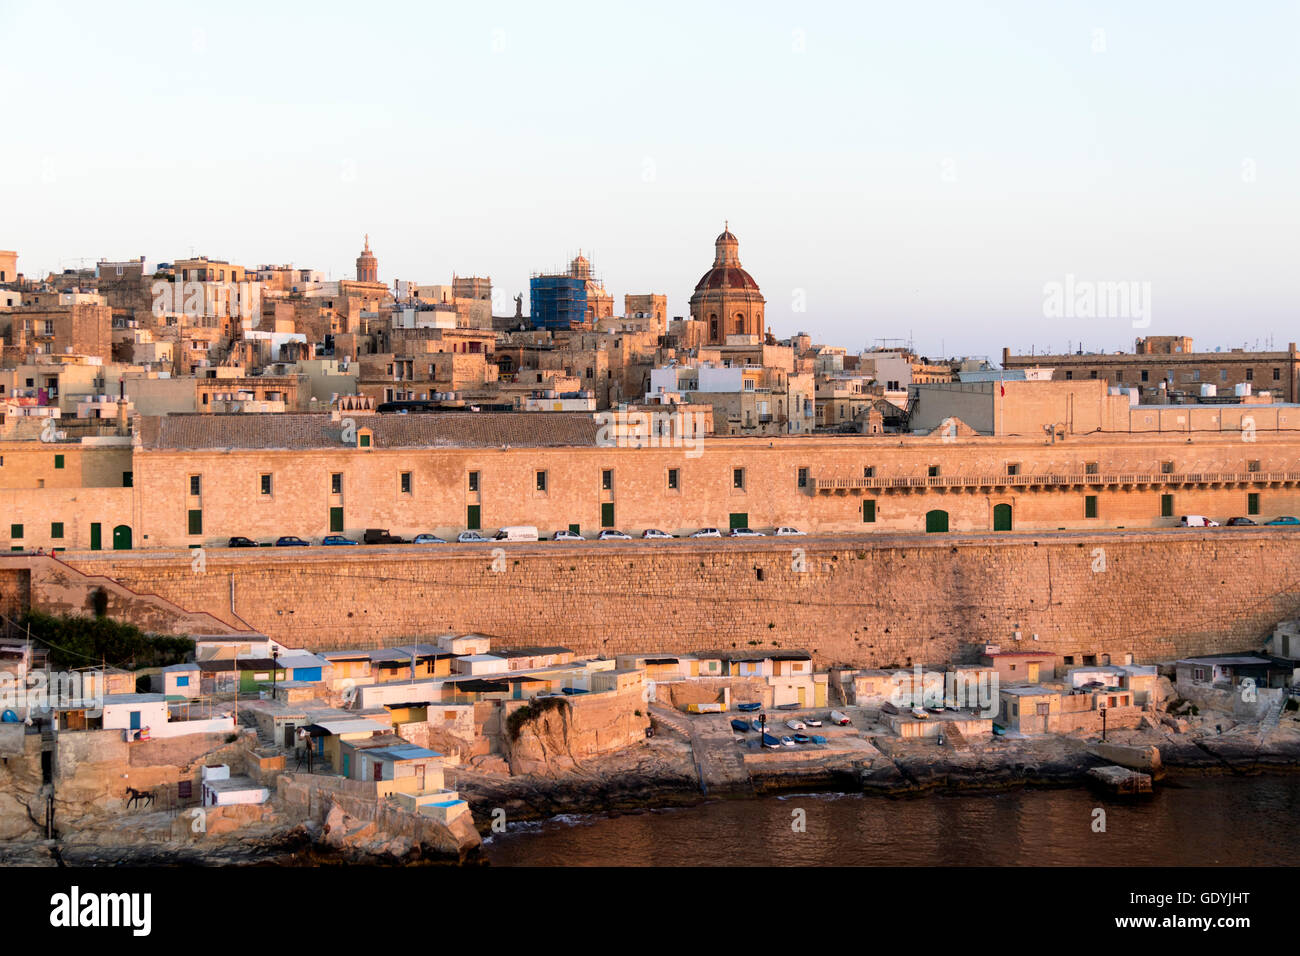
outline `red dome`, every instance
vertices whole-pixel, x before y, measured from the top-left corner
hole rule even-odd
[[[715,267],[704,274],[695,288],[696,292],[721,288],[725,283],[729,288],[759,291],[759,286],[745,269],[737,267]]]

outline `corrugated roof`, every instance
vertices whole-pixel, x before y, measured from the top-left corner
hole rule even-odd
[[[598,426],[591,414],[542,413],[430,413],[415,415],[357,415],[352,418],[356,429],[369,429],[374,448],[542,447],[595,445]],[[335,421],[329,413],[256,415],[238,414],[186,413],[140,419],[141,446],[144,451],[227,449],[297,450],[355,448],[355,441],[343,442],[344,420]]]

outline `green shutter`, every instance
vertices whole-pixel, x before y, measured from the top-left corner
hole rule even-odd
[[[1161,497],[1161,517],[1171,517],[1173,514],[1173,494],[1163,494]]]
[[[188,535],[202,535],[202,511],[198,509],[193,509],[188,511]]]
[[[329,510],[329,527],[331,533],[341,533],[344,529],[343,507],[331,507]]]
[[[64,526],[62,522],[51,522],[51,539],[62,539],[64,535]]]
[[[62,454],[56,454],[54,457],[54,465],[55,469],[63,469],[65,465],[65,456]]]
[[[467,530],[480,530],[480,505],[471,505],[467,507]]]
[[[602,528],[613,528],[615,523],[614,512],[614,503],[601,503],[601,524]]]
[[[866,499],[863,503],[863,523],[872,523],[876,521],[876,499]]]

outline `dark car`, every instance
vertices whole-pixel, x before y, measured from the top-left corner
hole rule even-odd
[[[1257,523],[1250,518],[1238,516],[1230,518],[1226,521],[1226,526],[1256,526]]]
[[[274,546],[281,547],[309,546],[308,542],[296,536],[288,535],[277,538]]]
[[[358,542],[341,535],[328,535],[322,539],[322,545],[331,546],[346,546],[357,545]]]
[[[406,539],[389,533],[387,529],[367,529],[364,533],[363,537],[364,543],[368,545],[385,544],[400,544],[411,543]]]
[[[231,536],[228,541],[227,547],[232,548],[254,548],[259,547],[257,543],[246,537],[242,536]]]
[[[1280,516],[1266,523],[1268,525],[1284,525],[1291,526],[1300,525],[1300,519],[1293,516]]]

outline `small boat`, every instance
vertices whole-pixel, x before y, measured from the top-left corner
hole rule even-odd
[[[736,705],[736,710],[747,712],[752,712],[760,710],[762,705],[761,702],[750,702],[748,703],[740,703]]]
[[[911,712],[912,716],[917,719],[928,719],[928,714],[924,708],[920,707],[912,707]]]
[[[763,746],[773,749],[778,749],[781,747],[781,743],[774,737],[768,734],[762,734],[762,742]]]
[[[995,736],[1005,736],[1006,732],[1005,728],[996,724],[992,724],[992,731]]]
[[[821,727],[823,723],[822,719],[810,716],[803,719],[808,727]]]
[[[746,732],[751,728],[747,721],[739,719],[733,719],[730,721],[732,729],[741,732]]]
[[[800,705],[796,702],[797,703],[792,703],[777,705],[775,709],[782,710],[796,710],[800,708]]]
[[[881,713],[892,715],[898,715],[900,712],[897,706],[890,702],[887,701],[881,704]]]
[[[808,735],[803,733],[795,733],[793,736],[794,741],[798,744],[806,744],[812,742],[812,738]]]
[[[759,721],[755,719],[750,722],[750,726],[753,731],[758,732],[763,732],[763,726]]]
[[[793,718],[786,721],[786,725],[789,729],[799,731],[806,729],[806,726],[803,721]]]
[[[794,739],[789,736],[781,736],[780,741],[781,745],[785,747],[792,747],[796,746]]]
[[[815,735],[811,735],[811,742],[815,744],[827,744],[827,737],[820,735],[813,734]]]
[[[850,725],[851,721],[847,715],[837,710],[830,711],[830,720],[835,724],[843,726]]]

